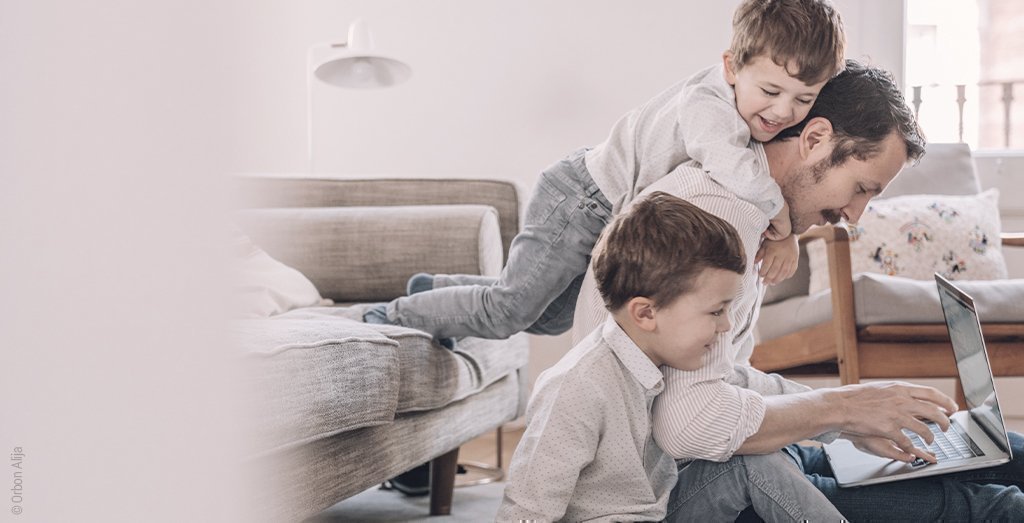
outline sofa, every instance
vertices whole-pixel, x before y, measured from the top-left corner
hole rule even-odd
[[[416,272],[497,275],[519,223],[519,198],[514,184],[494,180],[390,179],[375,180],[246,175],[235,178],[240,204],[234,221],[247,236],[274,259],[301,272],[329,302],[294,308],[268,317],[232,321],[232,333],[242,351],[255,442],[245,466],[257,480],[250,490],[255,510],[268,521],[301,521],[332,505],[427,461],[431,462],[431,514],[446,514],[450,511],[458,448],[468,441],[522,415],[526,405],[528,347],[525,334],[503,340],[459,339],[453,351],[443,347],[425,333],[402,327],[362,323],[362,315],[370,303],[383,302],[405,294],[406,280]]]

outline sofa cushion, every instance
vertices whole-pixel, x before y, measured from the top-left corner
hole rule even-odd
[[[926,281],[869,273],[854,276],[855,321],[860,325],[914,323],[945,323],[934,281]],[[762,307],[756,327],[757,341],[770,340],[827,321],[832,317],[831,291],[827,289],[807,296],[797,297]],[[974,298],[981,321],[987,323],[1024,322],[1024,309],[1020,304],[1024,291],[1024,279],[989,281],[956,281],[956,285]]]
[[[950,280],[982,280],[1003,279],[1007,278],[1007,269],[1001,249],[1000,236],[1001,227],[998,206],[998,191],[991,189],[977,195],[959,196],[929,195],[910,195],[871,202],[856,225],[849,225],[851,269],[853,273],[871,272],[929,281],[936,271]],[[813,293],[829,287],[829,267],[823,239],[807,244],[810,263],[811,278],[809,292]]]
[[[324,301],[315,287],[303,274],[273,258],[239,231],[232,237],[233,259],[236,277],[236,295],[239,301],[237,313],[239,318],[264,318],[297,308],[323,304]]]
[[[525,337],[521,335],[508,340],[460,339],[454,352],[435,344],[429,335],[418,330],[386,325],[370,325],[358,321],[367,306],[357,305],[350,307],[313,307],[298,309],[264,320],[249,320],[238,323],[242,346],[250,352],[254,364],[253,373],[261,400],[268,413],[261,420],[269,425],[262,431],[273,435],[272,440],[259,445],[269,451],[304,443],[356,428],[389,423],[399,413],[432,410],[469,396],[526,365],[528,352]]]
[[[926,153],[917,164],[905,168],[885,189],[878,199],[892,198],[898,196],[917,194],[968,195],[980,193],[981,189],[970,147],[965,143],[928,143]]]
[[[528,350],[523,336],[510,340],[487,340],[476,338],[463,338],[458,340],[455,351],[447,350],[434,342],[431,336],[419,330],[390,325],[360,325],[369,328],[399,344],[398,357],[401,380],[396,412],[400,413],[435,409],[466,397],[527,364]],[[343,321],[347,323],[362,316],[368,304],[345,307],[312,307],[294,310],[276,318],[319,319],[323,321]]]
[[[246,376],[255,399],[251,402],[260,412],[252,418],[262,425],[255,430],[259,437],[256,446],[259,451],[271,451],[326,437],[346,430],[389,423],[393,418],[398,405],[399,361],[399,344],[365,325],[352,321],[325,322],[320,319],[283,318],[279,315],[268,319],[240,320],[232,323],[238,346],[244,349],[247,357]]]

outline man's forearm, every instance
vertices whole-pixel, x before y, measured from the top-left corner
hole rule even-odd
[[[828,390],[814,390],[799,393],[765,397],[766,409],[760,428],[737,450],[736,454],[767,454],[793,443],[803,440],[810,439],[827,432],[838,430],[844,424],[840,411],[830,399]]]
[[[907,428],[917,433],[927,442],[932,442],[932,434],[922,420],[932,420],[945,429],[949,424],[948,414],[956,411],[956,403],[934,388],[899,382],[876,382],[786,395],[765,397],[764,415],[759,429],[741,445],[737,452],[743,454],[761,454],[773,452],[787,445],[828,432],[840,431],[856,435],[888,440],[908,454],[918,453],[910,439],[901,429]]]

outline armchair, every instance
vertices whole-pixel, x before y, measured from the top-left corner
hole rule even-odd
[[[758,323],[758,342],[751,357],[751,364],[760,370],[791,375],[838,375],[842,384],[858,383],[861,379],[957,377],[956,370],[934,282],[868,273],[854,274],[851,266],[850,239],[846,228],[829,226],[814,229],[801,236],[801,268],[792,280],[767,292]],[[977,300],[993,373],[997,376],[1024,376],[1024,279],[973,281],[960,279],[956,283]],[[921,163],[902,172],[880,198],[912,194],[971,195],[979,192],[980,187],[968,147],[963,144],[931,144]],[[817,239],[825,242],[829,288],[815,293],[809,293],[806,244]],[[1000,234],[1002,246],[1024,247],[1024,234]],[[956,382],[957,401],[964,406],[962,386]]]

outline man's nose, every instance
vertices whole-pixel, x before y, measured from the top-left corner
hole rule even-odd
[[[842,209],[843,218],[850,224],[856,224],[865,210],[871,198],[866,196],[864,197],[857,197],[848,205]]]

